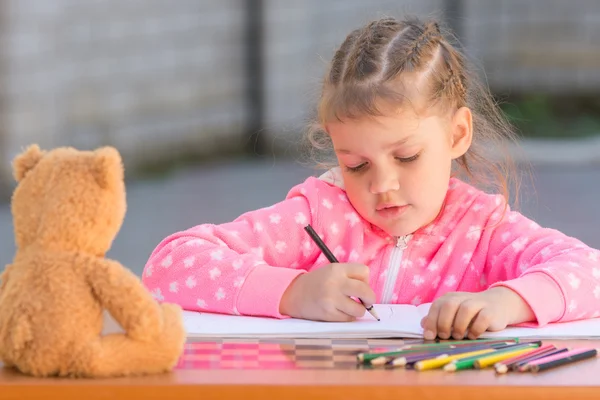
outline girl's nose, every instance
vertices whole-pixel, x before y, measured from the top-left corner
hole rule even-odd
[[[380,194],[389,192],[399,190],[400,186],[399,182],[397,178],[394,174],[375,173],[373,178],[370,184],[370,192],[373,194]]]

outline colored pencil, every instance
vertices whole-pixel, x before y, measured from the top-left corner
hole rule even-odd
[[[503,343],[483,344],[483,343],[475,346],[455,348],[451,349],[442,349],[426,353],[409,354],[402,357],[395,358],[389,361],[389,365],[396,367],[401,367],[413,364],[419,361],[439,357],[466,353],[484,349],[499,349],[515,345],[508,342]]]
[[[452,361],[452,362],[443,367],[445,371],[452,372],[467,369],[475,368],[476,364],[479,360],[491,357],[501,357],[506,355],[509,357],[517,352],[530,349],[530,348],[539,346],[538,342],[529,344],[517,344],[495,349],[494,352],[487,354],[477,355]]]
[[[313,240],[327,258],[329,262],[334,263],[340,263],[335,256],[325,244],[319,236],[314,230],[310,224],[305,227],[305,230]],[[357,298],[360,302],[373,317],[379,321],[381,321],[377,314],[373,306],[373,305],[368,306],[361,300],[363,299]]]
[[[497,373],[501,374],[506,373],[510,370],[516,365],[520,362],[526,362],[533,359],[537,356],[542,356],[557,349],[553,344],[548,344],[535,349],[532,349],[524,354],[513,357],[509,359],[500,361],[494,366]]]
[[[510,369],[520,372],[526,372],[530,369],[528,363],[535,360],[545,357],[549,357],[572,350],[571,348],[559,348],[554,350],[547,353],[542,354],[539,356],[535,356],[530,359],[519,362]]]
[[[559,354],[552,356],[541,358],[528,363],[530,371],[535,373],[580,361],[596,357],[598,354],[598,349],[583,348],[570,351],[563,354]]]
[[[478,369],[482,369],[493,365],[503,360],[508,359],[515,356],[521,355],[529,351],[533,348],[539,347],[539,345],[526,345],[522,348],[518,349],[513,349],[506,351],[498,351],[488,356],[477,359],[474,363],[474,367]]]
[[[440,368],[444,366],[454,360],[466,357],[482,354],[490,353],[494,351],[494,349],[490,348],[476,351],[470,352],[447,356],[442,356],[431,359],[422,360],[415,363],[414,368],[417,370],[422,371],[432,369]]]

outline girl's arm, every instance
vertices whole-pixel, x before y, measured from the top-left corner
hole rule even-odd
[[[204,224],[170,235],[159,243],[146,264],[142,278],[144,283],[158,300],[180,304],[184,309],[233,314],[268,316],[282,318],[279,309],[280,299],[291,282],[313,264],[319,255],[318,250],[303,228],[310,223],[319,233],[319,227],[313,216],[318,212],[320,194],[316,193],[315,180],[308,180],[292,189],[285,200],[273,206],[245,213],[233,221],[219,225]]]
[[[504,286],[519,294],[530,305],[535,315],[537,325],[543,326],[548,323],[600,316],[600,251],[593,249],[576,239],[550,228],[544,228],[517,212],[508,210],[505,216],[498,226],[484,233],[481,238],[488,236],[484,243],[488,245],[486,268],[488,282],[493,282],[491,287]],[[493,215],[501,215],[503,208],[501,204]]]

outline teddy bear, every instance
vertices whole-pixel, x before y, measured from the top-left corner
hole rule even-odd
[[[13,174],[17,183],[11,199],[16,249],[12,264],[8,265],[0,277],[0,360],[6,365],[31,376],[46,377],[101,378],[163,373],[173,369],[182,353],[186,337],[181,309],[177,304],[157,303],[138,277],[118,262],[104,257],[122,225],[126,211],[126,197],[122,159],[116,148],[105,146],[88,152],[65,146],[43,152],[35,143],[13,159]],[[103,334],[103,322],[108,314],[119,324],[122,332]]]

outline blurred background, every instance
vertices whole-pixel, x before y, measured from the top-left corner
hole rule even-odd
[[[335,49],[353,29],[376,17],[408,14],[441,19],[454,30],[467,54],[483,69],[479,71],[522,136],[523,160],[533,163],[531,182],[524,187],[521,211],[543,225],[561,230],[599,248],[600,186],[600,0],[311,0],[293,1],[259,0],[0,0],[0,267],[11,261],[15,251],[9,203],[13,185],[10,162],[30,142],[47,149],[68,144],[85,150],[108,144],[119,149],[126,164],[129,208],[125,223],[109,254],[138,274],[156,244],[168,234],[203,222],[227,222],[243,212],[280,201],[291,187],[309,175],[321,173],[304,163],[297,144],[317,99],[320,80]]]

